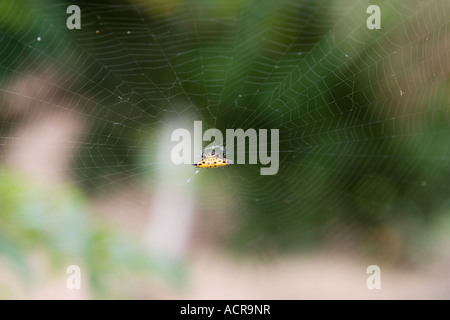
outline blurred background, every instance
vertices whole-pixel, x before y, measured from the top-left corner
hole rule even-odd
[[[100,4],[57,0],[27,1],[3,0],[0,4],[0,293],[1,299],[354,299],[450,299],[450,185],[450,3],[446,0],[337,1],[287,0],[151,0],[105,1]],[[202,120],[204,129],[280,129],[280,169],[275,176],[260,176],[260,165],[243,164],[208,170],[172,164],[170,135],[175,128],[192,128],[195,120]],[[366,285],[368,265],[381,267],[381,290],[369,290]],[[366,27],[367,7],[374,4],[381,8],[381,30]],[[68,265],[81,267],[81,289],[69,290],[66,285]],[[81,29],[67,29],[67,6],[77,4],[81,10]]]

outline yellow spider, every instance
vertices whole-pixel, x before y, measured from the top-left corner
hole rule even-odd
[[[213,150],[206,156],[202,153],[202,160],[197,163],[193,163],[192,165],[199,168],[213,168],[226,166],[233,163],[231,160],[226,159],[226,154],[224,150],[223,155],[222,157],[221,157],[215,154],[215,149],[211,149]]]

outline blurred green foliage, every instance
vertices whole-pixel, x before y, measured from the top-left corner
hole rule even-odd
[[[0,182],[0,253],[10,261],[12,269],[25,281],[22,285],[27,286],[38,280],[32,256],[37,253],[44,253],[50,264],[53,274],[63,276],[68,266],[74,264],[81,267],[83,277],[88,277],[91,293],[94,298],[132,298],[139,293],[127,284],[126,279],[137,283],[153,274],[158,274],[173,283],[180,283],[183,277],[182,267],[171,263],[161,264],[161,262],[153,259],[139,241],[118,231],[90,215],[87,200],[77,188],[69,187],[48,188],[28,182],[20,175],[2,167],[0,173],[2,178]],[[121,279],[121,284],[117,283],[117,279]],[[142,278],[134,279],[137,275]]]

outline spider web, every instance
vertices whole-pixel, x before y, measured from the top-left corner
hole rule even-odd
[[[71,115],[78,121],[81,139],[59,141],[62,151],[71,151],[72,161],[64,173],[90,193],[113,187],[125,189],[148,185],[157,190],[161,181],[154,178],[163,167],[171,165],[169,159],[156,156],[158,148],[170,142],[163,128],[192,125],[195,120],[203,121],[203,131],[209,128],[280,129],[280,169],[275,176],[259,176],[260,165],[234,165],[198,175],[191,182],[199,193],[196,206],[201,212],[216,202],[234,220],[243,242],[249,245],[297,245],[311,239],[331,237],[344,238],[359,228],[404,217],[422,221],[448,202],[450,168],[448,71],[450,66],[449,1],[376,1],[381,8],[382,30],[369,30],[366,25],[368,1],[174,1],[111,2],[104,6],[81,1],[81,29],[67,30],[66,25],[68,3],[52,1],[33,1],[20,8],[12,2],[3,2],[0,41],[1,140],[4,151],[9,145],[29,138],[13,135],[13,128],[25,126],[29,121],[52,117],[42,106]],[[220,189],[204,190],[201,183],[211,180],[220,181]],[[173,183],[183,185],[197,169],[191,167],[187,177],[184,173]],[[21,80],[39,84],[48,89],[37,86],[21,90],[17,85]],[[22,98],[22,105],[10,102]],[[7,150],[0,156],[7,161]]]

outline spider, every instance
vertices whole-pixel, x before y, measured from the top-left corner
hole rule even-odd
[[[193,163],[192,165],[199,168],[214,168],[226,166],[230,164],[232,164],[232,160],[226,159],[226,153],[224,148],[223,151],[222,156],[216,154],[214,146],[211,151],[206,157],[203,150],[202,155],[202,160],[196,163]]]

